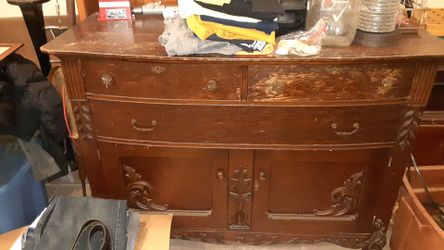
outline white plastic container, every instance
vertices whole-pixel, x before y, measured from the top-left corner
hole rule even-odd
[[[348,46],[353,42],[356,32],[359,18],[360,4],[361,0],[308,0],[307,7],[306,28],[307,30],[314,26],[319,19],[323,18],[327,25],[327,32],[326,37],[322,40],[322,45],[327,46]]]

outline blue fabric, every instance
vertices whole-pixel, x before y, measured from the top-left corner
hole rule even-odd
[[[256,23],[239,22],[235,21],[217,18],[209,16],[202,15],[200,17],[202,21],[212,22],[221,24],[229,26],[241,27],[242,28],[254,29],[265,32],[266,34],[270,34],[274,31],[278,30],[279,27],[277,23],[273,21],[263,21]]]
[[[26,160],[22,152],[6,152],[6,150],[0,146],[0,230],[0,234],[30,224],[40,213],[47,205],[46,191],[43,182],[36,182],[33,178],[30,164]]]

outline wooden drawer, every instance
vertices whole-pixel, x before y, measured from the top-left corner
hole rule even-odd
[[[240,100],[241,72],[240,67],[224,64],[178,64],[156,63],[150,63],[104,60],[106,61],[88,60],[82,61],[82,68],[85,75],[86,85],[86,91],[90,93],[134,97],[169,99],[210,100]]]
[[[409,96],[410,89],[415,69],[415,64],[396,64],[396,66],[388,64],[347,64],[343,65],[263,65],[249,66],[248,75],[248,100],[252,101],[271,102],[298,102],[311,101],[320,102],[324,101],[357,100],[374,100],[400,98],[405,98]]]
[[[97,136],[137,140],[202,143],[273,144],[325,144],[358,143],[389,142],[394,141],[400,125],[400,116],[403,106],[399,105],[344,107],[325,107],[321,108],[313,107],[296,108],[282,107],[277,108],[267,107],[225,106],[171,105],[142,104],[119,102],[90,100],[92,114]]]

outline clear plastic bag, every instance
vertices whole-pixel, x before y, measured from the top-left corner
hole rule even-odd
[[[322,47],[322,40],[326,34],[327,26],[324,20],[320,19],[313,28],[308,31],[301,31],[290,33],[286,35],[279,37],[279,41],[277,46],[276,55],[289,55],[308,56],[312,56],[319,55]]]

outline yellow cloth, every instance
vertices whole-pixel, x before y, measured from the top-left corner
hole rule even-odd
[[[230,4],[231,2],[231,0],[195,0],[197,1],[205,3],[219,6],[223,6],[225,4]]]
[[[235,55],[250,56],[267,55],[272,54],[274,51],[274,46],[271,44],[269,43],[268,42],[262,51],[256,51],[252,52],[242,51],[236,52]]]
[[[266,34],[265,32],[253,29],[244,28],[232,26],[211,22],[206,21],[202,21],[198,15],[193,15],[187,18],[187,23],[190,29],[202,40],[206,40],[210,36],[214,34],[221,38],[229,40],[239,39],[240,40],[260,40],[265,41],[273,45],[275,44],[275,31],[270,34]]]

